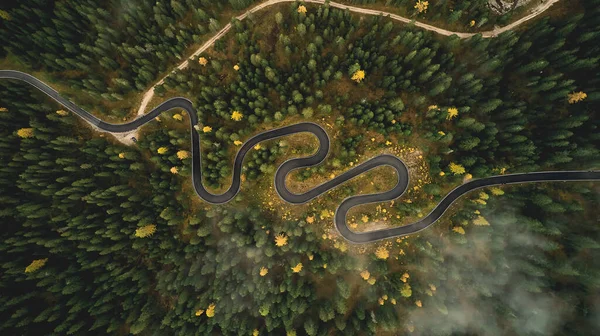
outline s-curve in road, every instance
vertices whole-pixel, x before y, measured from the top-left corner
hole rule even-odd
[[[359,233],[351,231],[346,224],[346,215],[351,208],[363,204],[390,201],[400,197],[405,191],[409,183],[409,175],[406,165],[398,158],[391,155],[383,155],[377,156],[302,194],[296,194],[287,189],[285,178],[292,170],[313,166],[322,162],[328,155],[330,144],[329,138],[325,130],[315,123],[300,123],[260,133],[247,140],[239,150],[234,160],[233,174],[230,188],[222,194],[213,194],[206,190],[202,183],[200,138],[195,128],[198,122],[196,111],[190,100],[181,97],[169,99],[141,117],[126,124],[111,124],[103,121],[61,96],[53,89],[38,79],[28,74],[10,70],[0,70],[0,78],[18,80],[30,84],[95,127],[103,131],[114,133],[128,132],[144,125],[163,112],[176,108],[185,109],[190,119],[190,125],[192,156],[192,180],[196,193],[205,201],[216,204],[225,203],[233,199],[240,189],[242,164],[247,153],[259,142],[297,133],[308,132],[316,135],[320,145],[318,150],[313,156],[291,159],[283,163],[278,169],[275,175],[275,188],[282,199],[293,204],[305,203],[367,171],[380,166],[390,166],[396,171],[397,183],[393,188],[383,193],[353,196],[344,200],[337,209],[334,220],[337,229],[344,238],[354,243],[366,243],[382,239],[412,234],[427,228],[438,220],[454,201],[464,194],[476,189],[494,185],[518,183],[560,181],[583,181],[600,180],[600,171],[537,172],[496,176],[473,180],[456,188],[443,198],[428,216],[419,221],[405,226]]]

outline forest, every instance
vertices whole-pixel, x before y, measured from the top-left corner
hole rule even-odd
[[[191,166],[189,126],[181,111],[168,111],[140,131],[137,143],[129,146],[95,130],[32,88],[4,79],[0,83],[0,259],[0,333],[8,335],[591,335],[600,332],[600,229],[598,225],[599,184],[591,182],[528,184],[487,188],[467,194],[432,227],[416,235],[361,245],[348,244],[335,230],[331,219],[338,204],[348,196],[388,190],[394,177],[386,168],[374,170],[304,205],[286,204],[273,191],[273,173],[284,160],[314,153],[318,141],[303,134],[260,143],[244,161],[242,190],[230,204],[212,205],[199,199],[190,183]],[[290,174],[288,184],[296,192],[317,185],[378,154],[391,153],[406,161],[412,175],[409,191],[396,201],[362,206],[350,211],[349,226],[358,231],[408,224],[426,215],[449,190],[469,179],[502,174],[548,170],[597,170],[600,164],[598,107],[600,99],[600,0],[578,1],[568,10],[541,16],[523,26],[490,39],[445,37],[380,16],[363,16],[325,5],[297,2],[274,5],[240,20],[231,18],[259,2],[247,0],[111,1],[106,2],[35,0],[26,2],[8,1],[0,5],[0,66],[39,75],[62,94],[109,122],[131,120],[143,93],[228,22],[233,28],[210,49],[190,60],[190,67],[170,74],[156,90],[150,107],[176,95],[190,99],[197,110],[202,147],[204,184],[216,193],[229,187],[234,153],[244,141],[258,132],[303,121],[315,121],[327,130],[332,140],[330,156],[322,164]],[[360,1],[340,2],[385,7],[433,24],[440,22],[472,32],[509,22],[519,11],[496,16],[483,1],[433,2],[423,12],[415,6],[422,1]]]

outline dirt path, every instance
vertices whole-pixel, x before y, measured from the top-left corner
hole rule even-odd
[[[447,36],[456,35],[461,38],[468,38],[476,34],[474,33],[454,32],[394,14],[387,12],[357,7],[329,1],[329,5],[336,8],[347,9],[353,12],[369,15],[381,15],[388,16],[392,19],[405,23],[413,23],[415,26]],[[480,32],[484,38],[490,38],[512,29],[537,16],[545,11],[560,0],[542,0],[538,6],[534,8],[530,14],[506,26],[497,28],[491,31]],[[215,42],[226,34],[231,29],[231,23],[230,22],[205,43],[176,68],[183,71],[189,64],[189,59],[199,55],[212,46]],[[137,113],[138,117],[144,114],[150,102],[154,96],[154,88],[159,85],[163,84],[165,79],[169,74],[161,79],[155,84],[144,94]],[[297,1],[295,0],[269,0],[252,8],[246,12],[236,17],[239,20],[243,20],[251,13],[259,11],[265,8],[276,4]],[[125,144],[132,144],[131,137],[137,136],[137,130],[130,133],[120,135],[117,139]],[[325,0],[303,0],[306,3],[325,4]]]

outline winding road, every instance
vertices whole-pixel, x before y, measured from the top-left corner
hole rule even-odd
[[[205,201],[216,204],[227,203],[240,191],[242,163],[247,153],[258,143],[296,133],[307,132],[314,134],[319,141],[319,150],[313,156],[291,159],[283,163],[277,170],[274,183],[278,194],[284,200],[293,204],[305,203],[371,169],[381,166],[389,166],[396,170],[397,184],[391,189],[382,193],[353,196],[345,199],[337,208],[334,219],[336,228],[343,237],[353,243],[366,243],[388,238],[412,234],[425,229],[437,221],[454,201],[463,195],[473,190],[494,185],[533,182],[564,181],[583,181],[600,180],[600,171],[539,172],[494,176],[470,181],[459,186],[446,195],[438,205],[422,220],[405,226],[359,233],[351,230],[346,223],[346,215],[351,208],[363,204],[390,201],[400,197],[408,187],[409,177],[407,166],[398,158],[391,155],[379,155],[302,194],[295,194],[288,189],[285,182],[286,176],[293,170],[316,165],[324,161],[328,154],[330,146],[330,140],[325,130],[317,124],[305,122],[271,130],[255,135],[244,143],[239,150],[234,160],[233,174],[230,188],[222,194],[213,194],[206,190],[202,183],[200,137],[194,126],[198,123],[196,110],[190,100],[180,97],[169,99],[141,117],[126,124],[113,124],[104,122],[60,95],[57,91],[33,76],[22,72],[10,70],[0,70],[0,79],[9,79],[18,80],[31,85],[51,98],[95,127],[111,133],[123,133],[138,129],[162,113],[175,108],[185,109],[190,120],[190,127],[192,154],[192,180],[196,193]]]

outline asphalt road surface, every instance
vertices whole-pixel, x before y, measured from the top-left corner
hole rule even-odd
[[[245,142],[239,150],[234,160],[233,174],[230,188],[222,194],[213,194],[206,190],[202,183],[200,142],[198,133],[194,127],[198,122],[196,111],[191,101],[181,97],[169,99],[139,118],[125,124],[110,124],[99,119],[58,94],[55,90],[31,75],[14,70],[0,70],[0,79],[13,79],[28,83],[47,95],[95,127],[111,133],[122,133],[131,131],[145,125],[163,112],[176,108],[185,109],[192,125],[190,126],[192,154],[192,180],[196,193],[205,201],[216,204],[227,203],[240,191],[242,163],[247,153],[258,143],[296,133],[309,132],[316,136],[320,145],[318,150],[313,156],[291,159],[283,163],[277,170],[274,183],[279,196],[284,200],[293,204],[304,203],[378,166],[390,166],[396,171],[397,183],[393,188],[383,193],[354,196],[345,199],[337,208],[334,219],[336,228],[344,238],[353,243],[366,243],[393,237],[409,235],[425,229],[437,221],[450,206],[454,202],[461,196],[476,189],[496,185],[534,182],[567,181],[583,181],[600,180],[600,171],[535,172],[495,176],[472,180],[459,186],[446,195],[438,205],[425,217],[419,221],[404,226],[358,233],[351,230],[346,224],[346,215],[351,208],[363,204],[390,201],[400,197],[405,191],[409,183],[409,175],[406,165],[398,158],[391,155],[379,155],[302,194],[294,194],[286,188],[285,177],[293,170],[316,165],[324,161],[329,152],[330,140],[325,130],[317,124],[305,122],[271,130],[256,135]]]

